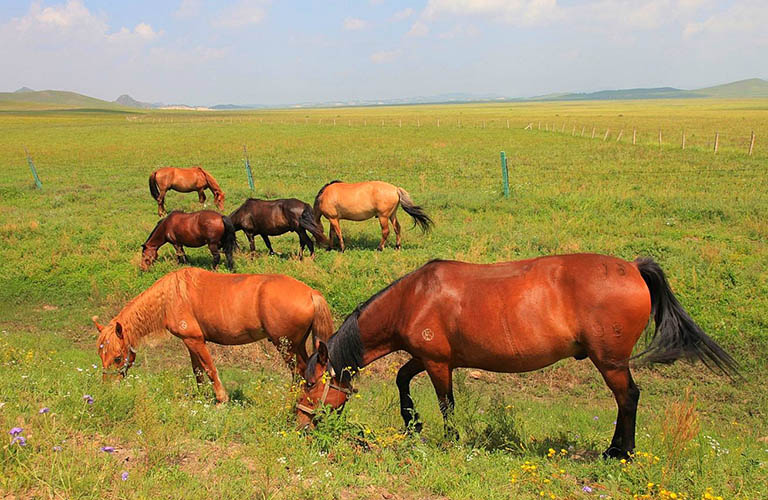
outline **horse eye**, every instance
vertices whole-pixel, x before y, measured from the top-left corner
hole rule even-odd
[[[117,356],[115,359],[115,363],[120,363],[121,360],[121,356]]]

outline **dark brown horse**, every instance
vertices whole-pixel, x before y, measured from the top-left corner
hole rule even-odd
[[[307,233],[308,230],[319,244],[325,242],[323,231],[314,221],[312,208],[308,204],[296,199],[261,200],[252,198],[247,200],[236,210],[230,216],[236,232],[242,229],[249,241],[251,252],[255,252],[254,236],[260,234],[271,256],[275,254],[270,243],[269,237],[283,234],[290,231],[296,232],[299,237],[300,246],[299,257],[303,258],[304,246],[308,247],[311,254],[314,258],[314,245]]]
[[[164,167],[153,172],[149,178],[149,188],[151,194],[158,204],[158,216],[166,216],[166,210],[164,204],[165,197],[168,190],[173,190],[185,193],[196,191],[199,196],[200,205],[204,205],[206,198],[204,190],[209,188],[214,196],[215,203],[219,210],[223,210],[225,195],[216,180],[207,171],[200,167],[181,168],[173,167]]]
[[[234,267],[233,254],[236,244],[235,230],[231,220],[215,211],[206,210],[190,213],[175,211],[159,221],[142,246],[142,260],[140,266],[143,271],[147,271],[157,258],[159,248],[166,243],[172,244],[175,248],[178,261],[182,264],[188,262],[183,247],[200,247],[207,245],[213,257],[213,268],[216,269],[220,261],[220,250],[224,251],[227,261],[227,266],[231,271]]]
[[[187,268],[168,273],[127,304],[117,316],[104,327],[93,320],[99,332],[99,354],[102,360],[104,380],[124,376],[135,360],[137,348],[146,337],[167,331],[183,341],[188,350],[198,384],[202,384],[204,373],[210,378],[218,403],[226,402],[228,398],[206,343],[210,342],[221,345],[239,345],[251,343],[266,338],[277,347],[289,365],[295,361],[294,369],[303,370],[308,357],[305,346],[307,337],[312,333],[314,346],[333,332],[333,321],[328,304],[321,294],[303,283],[285,275],[229,274],[214,273],[196,268]]]
[[[466,366],[499,372],[522,372],[540,369],[567,357],[592,360],[615,397],[618,407],[617,426],[605,457],[627,457],[634,450],[636,411],[640,392],[630,374],[629,361],[634,347],[653,314],[656,326],[651,343],[643,354],[649,362],[669,363],[681,357],[701,359],[710,368],[715,367],[732,376],[737,373],[736,362],[695,324],[674,296],[660,267],[650,258],[630,262],[603,255],[583,254],[545,257],[523,261],[483,265],[449,261],[433,261],[398,280],[357,307],[325,345],[321,344],[308,363],[305,392],[297,408],[300,425],[310,425],[318,403],[340,408],[349,397],[351,378],[360,368],[389,353],[403,349],[413,356],[397,373],[401,412],[407,428],[413,419],[420,428],[408,387],[413,376],[426,370],[434,386],[445,419],[453,409],[452,370]]]
[[[377,250],[382,251],[389,234],[389,222],[393,225],[396,235],[396,250],[401,248],[401,227],[397,218],[397,209],[400,205],[405,212],[411,216],[424,233],[428,231],[434,223],[421,206],[416,205],[404,189],[382,181],[373,181],[354,183],[346,183],[336,180],[327,184],[320,189],[314,201],[314,214],[316,224],[322,228],[321,216],[325,216],[330,224],[328,249],[332,249],[334,236],[338,237],[340,250],[344,252],[345,246],[339,221],[343,219],[357,221],[361,221],[376,217],[380,222],[382,238]]]

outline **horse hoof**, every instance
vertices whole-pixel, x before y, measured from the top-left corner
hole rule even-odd
[[[383,251],[383,247],[377,247],[377,248],[376,250],[380,252]]]
[[[401,249],[401,245],[396,245],[395,248],[396,251],[399,251]]]
[[[602,457],[605,459],[625,459],[629,461],[630,457],[629,453],[617,447],[612,446],[603,452]]]

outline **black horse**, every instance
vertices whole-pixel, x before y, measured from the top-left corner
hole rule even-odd
[[[297,199],[262,200],[250,198],[237,209],[230,216],[236,231],[242,230],[249,240],[251,252],[255,252],[254,236],[258,234],[262,237],[270,255],[275,254],[270,243],[269,237],[283,234],[287,232],[295,232],[299,235],[300,246],[299,257],[303,258],[304,246],[309,248],[311,256],[314,256],[314,245],[307,231],[313,236],[318,244],[324,244],[326,240],[321,227],[314,222],[314,214],[311,206]]]

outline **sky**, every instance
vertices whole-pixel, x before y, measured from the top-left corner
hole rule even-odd
[[[400,98],[455,93],[525,97],[555,92],[667,86],[695,88],[755,77],[768,78],[768,0],[322,0],[311,1],[271,0],[135,0],[127,1],[75,0],[42,1],[0,0],[0,92],[20,88],[71,90],[110,101],[125,93],[141,101],[198,105],[231,104],[279,104]]]

